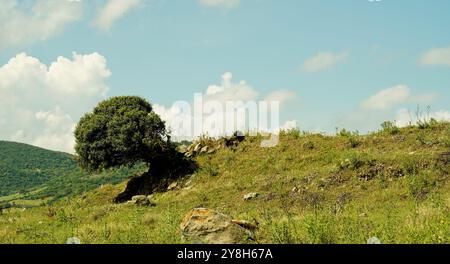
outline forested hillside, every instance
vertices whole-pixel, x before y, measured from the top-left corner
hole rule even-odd
[[[0,204],[21,199],[46,199],[50,201],[64,197],[84,192],[106,183],[118,183],[142,168],[126,169],[125,168],[91,175],[81,170],[72,155],[65,153],[52,151],[24,144],[4,141],[0,141]]]

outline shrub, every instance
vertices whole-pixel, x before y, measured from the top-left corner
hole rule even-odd
[[[349,144],[351,148],[355,148],[359,146],[360,145],[360,141],[355,137],[354,136],[350,136],[349,138],[348,136],[348,144]]]
[[[311,150],[315,148],[315,145],[313,141],[309,140],[307,141],[303,144],[303,148],[306,150]]]
[[[394,122],[390,121],[385,121],[387,122],[383,122],[381,125],[383,132],[387,133],[392,135],[397,134],[401,131],[400,130],[396,124]]]
[[[419,173],[421,174],[414,175],[408,178],[408,188],[410,195],[414,197],[416,199],[424,199],[429,192],[430,192],[435,184],[434,180],[430,178],[430,175],[423,173]]]
[[[290,136],[296,139],[300,138],[302,134],[300,130],[297,128],[292,128],[294,129],[289,129],[291,130],[284,131],[286,135]]]

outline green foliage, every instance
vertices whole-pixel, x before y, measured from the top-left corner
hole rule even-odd
[[[392,135],[398,134],[400,131],[400,130],[396,124],[394,122],[390,121],[386,121],[381,124],[382,129],[384,132],[389,134]]]
[[[429,175],[425,173],[421,173],[419,174],[410,176],[407,181],[409,193],[416,199],[421,199],[425,198],[426,195],[431,192],[435,184],[436,183],[434,179]]]
[[[76,195],[99,187],[100,185],[110,183],[116,184],[121,182],[129,176],[143,170],[143,166],[139,165],[130,169],[126,168],[122,168],[115,170],[109,170],[101,173],[91,174],[82,171],[72,155],[66,153],[51,151],[28,145],[19,143],[0,141],[0,180],[2,183],[0,190],[0,196],[7,201],[14,201],[23,200],[23,202],[12,202],[15,204],[24,204],[25,200],[34,200],[45,199],[49,202],[58,200],[64,197]]]
[[[359,132],[356,131],[354,132],[349,131],[345,129],[341,129],[338,133],[338,134],[340,137],[344,137],[347,139],[347,143],[351,148],[355,148],[359,146],[361,142],[358,139]]]
[[[162,153],[167,146],[165,139],[166,135],[165,124],[153,110],[151,105],[146,100],[139,97],[129,96],[120,96],[111,98],[100,103],[92,112],[87,114],[80,119],[75,131],[76,145],[75,149],[82,167],[89,170],[99,170],[122,166],[132,166],[140,162],[150,163]]]
[[[315,147],[314,142],[310,140],[306,141],[303,145],[303,148],[306,150],[313,150]]]

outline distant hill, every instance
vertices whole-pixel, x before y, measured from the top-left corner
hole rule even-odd
[[[60,152],[52,151],[25,144],[5,141],[0,141],[0,203],[21,199],[39,199],[56,200],[60,198],[81,193],[98,187],[103,184],[110,183],[119,183],[129,176],[144,168],[122,169],[100,173],[101,174],[90,175],[80,169],[73,156],[69,154]]]

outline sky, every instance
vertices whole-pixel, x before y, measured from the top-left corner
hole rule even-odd
[[[227,98],[233,100],[275,100],[280,102],[280,127],[286,128],[295,126],[302,130],[331,133],[340,128],[365,132],[377,130],[383,121],[390,120],[402,126],[414,121],[418,107],[424,116],[450,121],[450,7],[450,0],[385,0],[379,1],[359,0],[74,0],[1,0],[0,6],[0,139],[27,143],[54,150],[73,152],[74,141],[73,130],[80,117],[91,110],[100,100],[119,95],[136,95],[144,97],[152,103],[156,112],[168,123],[180,114],[172,105],[177,101],[193,102],[195,93],[201,93],[206,98]]]

